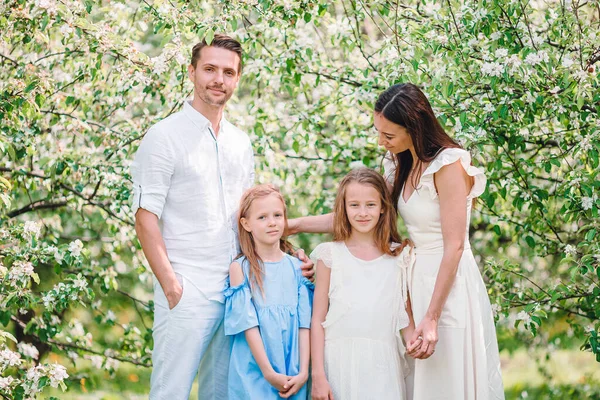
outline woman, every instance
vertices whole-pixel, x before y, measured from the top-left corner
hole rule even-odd
[[[407,346],[408,353],[415,358],[413,399],[504,399],[497,342],[491,307],[485,286],[469,245],[468,228],[473,200],[484,191],[486,180],[482,172],[471,165],[471,156],[447,135],[437,120],[426,97],[417,86],[407,83],[393,86],[380,95],[375,106],[374,123],[379,135],[379,142],[388,152],[384,161],[385,176],[398,210],[404,221],[415,247],[416,260],[409,283],[409,289],[416,329]],[[290,221],[290,232],[330,232],[332,217],[328,216],[306,217]]]

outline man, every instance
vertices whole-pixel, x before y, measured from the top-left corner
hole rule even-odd
[[[191,63],[187,73],[194,86],[194,96],[192,102],[185,102],[182,110],[154,125],[146,134],[139,148],[132,166],[134,197],[135,228],[144,252],[156,277],[154,285],[155,315],[153,330],[154,344],[150,399],[187,400],[195,374],[199,373],[199,399],[223,400],[227,398],[227,378],[230,344],[223,330],[224,299],[222,291],[230,263],[237,253],[236,213],[241,196],[254,182],[253,150],[248,136],[223,118],[224,107],[238,84],[242,66],[242,47],[236,40],[224,35],[216,35],[209,46],[204,40],[193,47]]]

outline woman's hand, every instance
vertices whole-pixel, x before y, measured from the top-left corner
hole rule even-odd
[[[289,376],[273,371],[265,375],[265,379],[277,390],[281,393],[285,393],[289,390],[290,386],[288,382],[289,382],[291,378]]]
[[[286,385],[288,388],[286,392],[279,392],[280,397],[284,398],[288,398],[297,393],[304,385],[308,379],[308,372],[301,372],[297,375],[290,378]]]
[[[331,388],[325,376],[323,375],[316,375],[318,376],[313,375],[312,384],[312,388],[311,392],[312,400],[334,400]]]
[[[417,326],[412,335],[409,346],[407,350],[408,354],[414,358],[423,359],[429,358],[435,351],[438,340],[438,333],[437,320],[426,315],[418,326]],[[417,343],[421,338],[423,343]]]

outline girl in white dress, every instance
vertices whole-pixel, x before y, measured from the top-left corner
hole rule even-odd
[[[401,245],[396,227],[396,213],[384,180],[379,174],[366,168],[352,170],[340,183],[335,204],[335,216],[333,225],[334,241],[320,244],[310,255],[317,267],[311,334],[312,378],[312,399],[319,400],[407,399],[404,376],[408,371],[403,356],[405,350],[400,334],[411,337],[414,330],[407,293],[407,274],[411,264],[412,253],[408,244]]]

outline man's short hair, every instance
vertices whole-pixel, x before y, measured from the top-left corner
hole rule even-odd
[[[215,34],[210,46],[205,39],[193,46],[192,52],[191,65],[195,68],[197,63],[200,58],[201,49],[208,46],[226,49],[234,52],[238,55],[240,59],[238,69],[238,73],[241,73],[242,67],[242,47],[240,43],[236,40],[227,35],[219,34]]]

